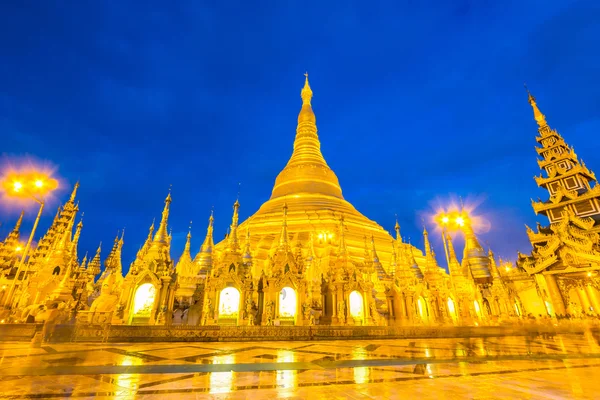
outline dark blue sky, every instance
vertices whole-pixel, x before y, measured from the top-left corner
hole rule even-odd
[[[126,227],[124,262],[127,269],[155,217],[159,218],[170,183],[174,186],[170,223],[174,230],[173,257],[179,258],[189,221],[193,220],[193,249],[200,248],[211,206],[215,207],[216,239],[222,238],[230,221],[232,207],[241,181],[241,218],[249,217],[269,197],[275,177],[291,154],[305,70],[309,71],[323,155],[339,177],[345,197],[363,213],[392,232],[396,212],[406,235],[421,248],[421,214],[430,212],[436,199],[448,200],[450,195],[484,199],[476,211],[490,222],[490,231],[480,235],[499,255],[512,258],[530,249],[523,224],[536,224],[529,198],[547,197],[531,178],[539,173],[534,152],[536,125],[522,85],[526,80],[552,127],[558,129],[591,169],[600,172],[600,51],[600,6],[597,1],[531,0],[336,2],[265,2],[259,7],[246,2],[157,1],[70,1],[22,1],[4,1],[0,6],[0,127],[3,162],[14,162],[27,155],[56,164],[67,186],[53,199],[37,236],[45,232],[59,201],[65,201],[73,183],[80,178],[80,207],[85,213],[80,252],[93,251],[103,240],[105,257],[118,229]],[[0,209],[3,236],[19,215],[17,206]],[[33,206],[27,211],[27,231],[36,213]],[[440,235],[433,235],[442,263]]]

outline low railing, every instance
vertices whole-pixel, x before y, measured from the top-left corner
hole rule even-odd
[[[190,326],[183,325],[163,326],[92,324],[78,323],[74,324],[64,324],[53,326],[52,342],[180,342],[255,341],[291,341],[369,339],[465,338],[539,335],[576,334],[591,330],[600,331],[599,326],[582,323],[557,325],[545,324],[534,324],[499,326],[461,327],[451,326],[429,327],[419,326],[411,327],[343,326]],[[0,324],[0,341],[31,341],[37,331],[41,331],[44,324]]]

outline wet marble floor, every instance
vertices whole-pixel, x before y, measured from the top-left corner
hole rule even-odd
[[[597,399],[600,388],[600,337],[591,333],[579,335],[560,335],[553,337],[498,337],[494,338],[348,341],[205,343],[49,344],[35,349],[24,343],[0,343],[0,398],[34,398],[197,399],[274,399],[278,398],[307,399],[429,399]]]

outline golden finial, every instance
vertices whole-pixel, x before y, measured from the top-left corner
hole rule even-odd
[[[305,83],[303,88],[301,92],[301,97],[303,101],[303,105],[308,105],[310,106],[313,93],[310,87],[308,79],[308,72],[307,72],[303,75],[305,75]]]
[[[525,83],[525,88],[528,94],[528,100],[534,112],[534,117],[539,127],[542,128],[546,127],[547,125],[544,114],[540,111],[537,105],[535,98],[530,92],[526,84]]]
[[[73,190],[70,197],[70,202],[74,202],[76,196],[77,190],[79,187],[79,181],[77,181],[74,186]]]

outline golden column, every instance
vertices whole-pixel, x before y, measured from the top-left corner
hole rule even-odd
[[[593,308],[593,312],[596,314],[600,314],[600,300],[598,297],[597,289],[593,286],[591,282],[587,282],[585,286],[585,289],[588,295],[588,297],[590,301]]]
[[[544,279],[548,290],[548,294],[550,297],[555,314],[567,315],[567,314],[562,295],[559,288],[554,275],[548,274],[543,274]]]

